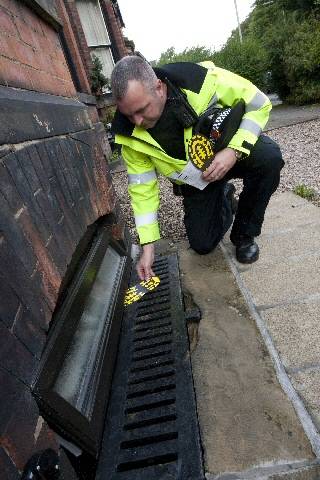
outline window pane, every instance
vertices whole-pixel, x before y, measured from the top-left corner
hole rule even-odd
[[[98,0],[77,0],[76,4],[88,46],[109,45],[111,44],[109,37],[102,13]]]
[[[91,50],[91,54],[97,56],[100,60],[102,64],[103,68],[103,73],[106,77],[110,79],[113,68],[114,67],[114,63],[112,55],[111,50],[110,48],[95,48],[93,49],[89,49]]]
[[[90,405],[87,405],[87,399],[90,395],[90,385],[94,382],[100,348],[105,338],[110,325],[110,319],[112,312],[122,271],[125,261],[111,246],[107,250],[98,272],[91,291],[86,302],[84,310],[79,322],[78,326],[55,384],[54,389],[58,394],[70,403],[78,410],[86,416],[90,416]]]

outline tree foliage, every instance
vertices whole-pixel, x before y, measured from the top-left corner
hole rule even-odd
[[[97,96],[101,95],[103,93],[103,89],[106,87],[110,87],[110,82],[108,78],[103,74],[103,66],[101,61],[96,55],[92,55],[92,59],[93,67],[91,71],[91,84],[92,92]]]
[[[171,47],[161,54],[159,61],[157,63],[158,66],[168,63],[179,62],[193,62],[197,63],[202,61],[207,60],[212,57],[213,53],[210,49],[202,46],[194,46],[196,47],[186,48],[181,52],[176,52],[174,48],[175,47]]]
[[[248,18],[242,23],[243,43],[239,42],[238,30],[234,30],[226,43],[220,51],[212,51],[202,46],[187,48],[180,52],[176,52],[173,46],[161,55],[157,65],[180,61],[200,62],[204,60],[212,60],[217,66],[228,69],[250,80],[264,91],[273,90],[285,101],[298,104],[320,102],[320,0],[256,0],[254,8]]]

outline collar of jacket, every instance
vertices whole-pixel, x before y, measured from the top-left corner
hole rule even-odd
[[[157,68],[154,68],[157,77],[164,81],[167,78],[178,87],[196,93],[194,94],[199,94],[205,79],[208,70],[202,66],[191,62],[178,62],[170,64]],[[115,135],[135,136],[141,139],[140,135],[143,129],[137,128],[122,114],[117,110],[112,123],[112,130]],[[153,139],[148,133],[148,140]]]

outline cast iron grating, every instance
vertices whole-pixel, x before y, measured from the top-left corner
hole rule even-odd
[[[154,266],[154,271],[161,279],[159,287],[154,291],[147,294],[138,302],[127,308],[123,323],[118,356],[97,473],[96,480],[200,480],[204,478],[199,434],[188,346],[188,341],[176,255],[157,257]],[[131,280],[131,284],[137,283],[135,274]]]

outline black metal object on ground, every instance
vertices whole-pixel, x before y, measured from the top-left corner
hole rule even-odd
[[[123,323],[121,340],[104,435],[96,480],[200,480],[204,478],[199,434],[188,345],[187,331],[185,321],[176,254],[164,257],[157,257],[154,266],[154,272],[162,281],[155,291],[147,294],[138,302],[128,307]],[[131,278],[131,284],[135,283],[136,278]]]

